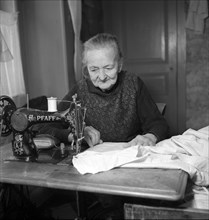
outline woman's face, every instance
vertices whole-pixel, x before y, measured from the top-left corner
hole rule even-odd
[[[94,49],[87,52],[86,57],[87,68],[89,73],[90,78],[95,87],[97,87],[104,91],[107,90],[111,89],[116,82],[118,77],[118,72],[119,66],[114,49],[110,47],[106,47],[108,48],[104,48]]]

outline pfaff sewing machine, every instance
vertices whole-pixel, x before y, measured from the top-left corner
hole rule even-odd
[[[73,139],[71,147],[75,154],[79,153],[81,149],[81,142],[83,138],[83,132],[85,124],[85,115],[86,109],[81,107],[80,102],[76,100],[77,96],[78,95],[74,94],[72,103],[70,101],[70,107],[66,110],[61,112],[55,111],[57,112],[46,111],[35,109],[29,108],[29,106],[20,108],[17,108],[14,102],[10,97],[6,96],[0,96],[0,136],[6,137],[12,133],[13,137],[12,142],[12,146],[13,154],[16,158],[21,159],[27,161],[34,161],[38,160],[40,151],[40,147],[36,145],[42,141],[44,141],[44,138],[50,140],[48,136],[44,137],[44,135],[40,136],[36,135],[33,129],[34,125],[37,125],[43,123],[60,123],[68,126],[71,131],[72,131]]]

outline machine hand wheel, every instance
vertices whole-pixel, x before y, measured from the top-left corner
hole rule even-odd
[[[10,124],[11,120],[11,116],[16,109],[16,106],[14,102],[10,97],[3,95],[4,96],[0,96],[0,136],[2,136],[4,137],[9,135],[12,131],[11,125]]]

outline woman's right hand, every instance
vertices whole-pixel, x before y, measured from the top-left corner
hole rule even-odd
[[[91,126],[86,126],[84,129],[84,138],[87,143],[90,147],[93,147],[94,145],[101,144],[103,142],[100,138],[100,132]]]

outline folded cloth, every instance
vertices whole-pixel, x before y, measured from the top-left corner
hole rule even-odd
[[[139,150],[142,156],[149,155],[141,161],[140,159],[128,164],[122,166],[124,167],[147,168],[156,168],[177,169],[181,169],[188,173],[191,179],[196,185],[203,186],[209,186],[209,126],[208,126],[196,131],[190,128],[181,135],[174,136],[169,139],[164,140],[158,143],[155,147],[147,146],[140,146]]]
[[[106,171],[111,169],[133,161],[138,159],[137,156],[138,150],[138,146],[134,146],[129,148],[124,148],[125,144],[126,143],[119,143],[105,142],[103,143],[90,148],[83,152],[73,157],[72,162],[74,166],[81,174],[90,173],[94,174],[99,172]]]
[[[100,172],[109,170],[116,167],[149,168],[181,169],[188,173],[193,181],[196,185],[205,186],[209,186],[209,155],[208,151],[209,147],[209,126],[208,126],[197,131],[190,128],[181,135],[174,136],[169,139],[164,140],[156,144],[156,146],[133,146],[129,148],[125,148],[125,143],[113,143],[107,142],[88,149],[85,151],[73,157],[72,163],[81,174],[90,173],[94,174]]]

